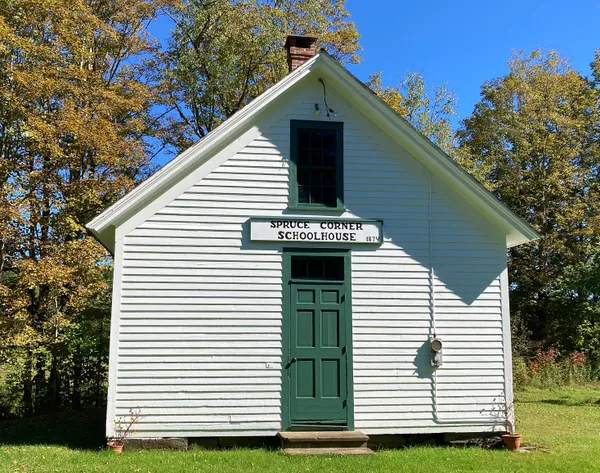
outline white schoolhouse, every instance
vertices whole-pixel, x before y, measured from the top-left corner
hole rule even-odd
[[[367,435],[504,432],[512,401],[511,350],[506,249],[538,238],[534,231],[325,52],[315,52],[315,38],[291,36],[286,44],[291,73],[92,221],[87,228],[113,253],[115,261],[109,375],[107,436],[114,436],[115,420],[137,409],[143,416],[135,428],[137,438],[262,437],[290,431],[359,431]]]

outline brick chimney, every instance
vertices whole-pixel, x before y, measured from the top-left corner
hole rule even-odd
[[[316,52],[316,42],[317,38],[312,36],[288,35],[284,48],[286,49],[289,72],[292,72],[311,58],[315,56]]]

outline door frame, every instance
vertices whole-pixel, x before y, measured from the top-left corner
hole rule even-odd
[[[283,295],[282,314],[282,390],[281,397],[282,431],[288,431],[292,427],[290,413],[291,394],[290,389],[291,385],[290,372],[287,368],[291,360],[291,332],[292,328],[290,323],[291,315],[291,256],[335,256],[344,258],[344,272],[345,298],[344,316],[346,320],[345,326],[346,346],[346,363],[347,423],[346,430],[354,430],[353,348],[352,337],[352,303],[351,294],[352,290],[351,271],[351,249],[334,249],[292,248],[284,248],[282,252],[283,263],[282,282]],[[327,425],[318,426],[318,430],[327,430]],[[312,426],[307,425],[305,430],[316,430]]]

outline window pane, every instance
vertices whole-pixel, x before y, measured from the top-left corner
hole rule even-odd
[[[305,278],[307,275],[307,263],[306,259],[299,257],[292,257],[292,278]]]
[[[315,256],[292,256],[292,278],[324,279],[335,280],[344,280],[344,261],[343,257],[327,256],[323,257]]]
[[[310,203],[309,194],[309,187],[307,186],[303,186],[299,185],[298,188],[298,202],[301,203]]]
[[[310,171],[307,169],[298,166],[297,171],[297,180],[299,185],[308,186],[310,185]]]
[[[310,141],[311,135],[310,130],[306,129],[299,129],[298,132],[297,138],[298,144],[298,148],[301,150],[305,150],[309,148],[310,146]]]
[[[337,257],[331,257],[324,260],[324,277],[327,279],[340,280],[344,280],[344,262],[343,258]]]
[[[335,150],[335,131],[331,130],[329,130],[325,132],[323,139],[323,147],[326,149],[330,149]]]
[[[331,206],[335,206],[336,202],[336,198],[335,191],[334,187],[330,186],[324,186],[322,189],[322,202],[324,205]]]
[[[321,166],[323,165],[322,158],[323,151],[319,148],[312,148],[310,152],[310,165],[313,166]]]
[[[336,189],[336,140],[337,134],[336,130],[324,129],[299,128],[297,138],[298,146],[296,150],[297,199],[298,203],[324,205],[333,207],[337,206]]]
[[[335,151],[333,150],[328,149],[324,149],[322,155],[322,162],[323,166],[330,167],[334,167],[335,165]]]
[[[322,188],[320,187],[311,186],[310,195],[310,203],[314,203],[321,204],[323,203],[322,190]]]
[[[324,169],[320,172],[321,176],[322,182],[321,180],[322,185],[330,186],[334,187],[336,183],[335,182],[335,170],[333,169]]]
[[[311,163],[311,152],[310,148],[306,148],[308,149],[304,149],[298,150],[297,157],[298,157],[297,161],[299,166],[303,166],[310,165]]]
[[[310,144],[311,148],[316,149],[321,149],[323,145],[323,141],[322,136],[323,132],[318,130],[311,130],[311,135]]]
[[[311,188],[318,187],[319,187],[323,184],[322,182],[322,178],[323,170],[320,168],[313,168],[310,172],[310,182]]]
[[[308,278],[323,278],[323,263],[320,259],[316,258],[307,258],[307,269],[308,267],[307,274]]]

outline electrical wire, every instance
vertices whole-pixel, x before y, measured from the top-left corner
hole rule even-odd
[[[428,193],[428,246],[430,271],[429,272],[430,298],[430,335],[437,338],[436,317],[436,302],[435,279],[435,271],[433,255],[432,222],[433,218],[433,188],[431,175],[421,163],[414,159],[414,161],[422,170],[427,177],[429,186]],[[438,410],[438,396],[437,369],[434,369],[432,375],[433,407],[432,411],[434,422],[438,424],[462,424],[475,425],[484,424],[486,425],[498,423],[498,419],[492,416],[488,419],[476,418],[471,419],[467,418],[459,419],[442,419]]]
[[[327,117],[330,117],[330,112],[336,116],[337,116],[337,114],[334,110],[330,108],[327,102],[327,92],[325,83],[323,79],[319,77],[319,82],[321,82],[323,88],[324,100],[325,108],[326,106]]]

